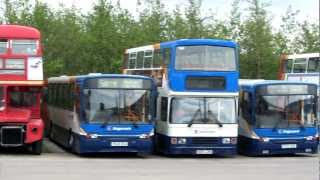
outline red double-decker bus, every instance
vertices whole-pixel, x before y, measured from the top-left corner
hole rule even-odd
[[[43,76],[43,69],[41,43],[40,39],[41,37],[40,32],[36,29],[31,27],[16,25],[0,25],[0,147],[14,147],[23,146],[28,148],[33,154],[41,154],[42,150],[42,143],[44,126],[40,114],[41,91],[44,85]]]

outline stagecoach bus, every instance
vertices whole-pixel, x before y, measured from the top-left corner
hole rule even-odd
[[[317,85],[310,83],[276,80],[240,80],[240,86],[239,109],[239,152],[247,155],[251,155],[255,156],[260,155],[284,154],[305,153],[316,153],[319,140],[316,126],[317,90]]]
[[[0,25],[0,147],[27,147],[33,154],[41,154],[42,149],[43,129],[43,123],[40,114],[40,95],[44,84],[43,81],[43,71],[40,32],[36,29],[32,27],[13,25]]]
[[[154,122],[154,114],[155,110],[153,105],[156,98],[156,88],[152,79],[148,77],[129,75],[90,74],[81,76],[69,76],[53,77],[48,79],[48,90],[46,94],[46,101],[48,107],[49,133],[50,138],[56,142],[76,153],[118,152],[124,152],[147,153],[152,152],[153,148]]]
[[[123,73],[128,74],[139,74],[149,76],[155,79],[158,87],[159,94],[157,102],[157,108],[156,131],[155,139],[157,151],[166,154],[201,154],[232,155],[236,154],[236,147],[238,130],[237,121],[238,80],[239,74],[237,45],[235,42],[215,39],[181,39],[173,41],[127,49],[124,56],[125,58],[124,62]]]

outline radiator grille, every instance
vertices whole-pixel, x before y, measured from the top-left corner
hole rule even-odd
[[[23,144],[23,127],[21,126],[3,126],[1,127],[0,128],[0,135],[1,145],[6,146],[18,146]]]
[[[192,144],[199,145],[209,145],[216,144],[220,144],[221,139],[217,138],[210,138],[199,137],[195,138],[192,138]]]

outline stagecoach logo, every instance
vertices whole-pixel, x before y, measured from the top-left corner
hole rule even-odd
[[[197,134],[210,133],[215,133],[215,131],[213,130],[196,130],[198,129],[194,130],[194,133]]]
[[[278,130],[278,133],[281,134],[295,134],[300,133],[300,130],[289,130],[282,129]]]
[[[41,63],[41,61],[39,61],[29,66],[33,67],[31,68],[38,68],[38,67]]]
[[[107,129],[107,131],[129,131],[133,129],[130,127],[120,127],[108,126]]]

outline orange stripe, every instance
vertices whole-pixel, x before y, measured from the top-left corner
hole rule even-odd
[[[155,44],[153,45],[154,49],[160,49],[160,43]]]
[[[44,85],[44,81],[0,81],[0,84],[17,85]]]

